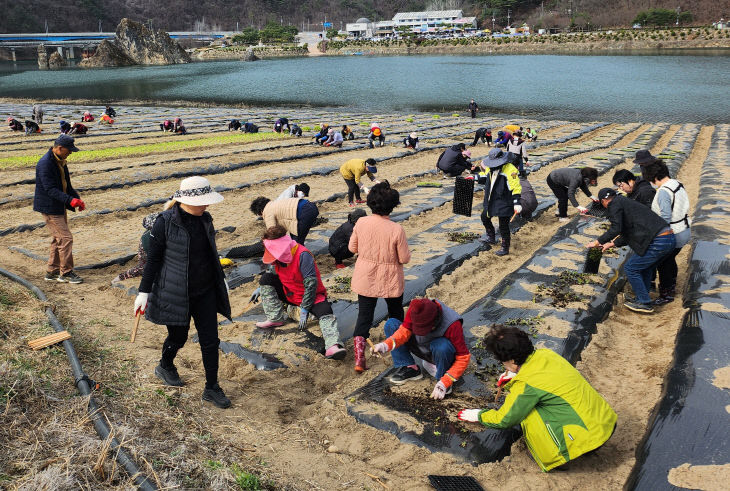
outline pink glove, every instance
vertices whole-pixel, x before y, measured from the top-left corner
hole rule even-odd
[[[382,342],[380,342],[373,346],[370,350],[371,354],[380,353],[386,353],[390,350],[389,349],[386,343]]]
[[[471,422],[479,422],[479,413],[482,411],[479,409],[466,409],[459,412],[457,416],[459,420]]]
[[[505,371],[505,372],[501,374],[497,382],[497,387],[502,387],[510,381],[517,375],[516,373],[509,371]]]
[[[441,380],[437,382],[431,395],[431,398],[436,400],[440,400],[444,399],[445,395],[446,395],[447,389]]]

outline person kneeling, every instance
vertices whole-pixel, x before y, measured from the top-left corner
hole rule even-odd
[[[562,465],[602,446],[611,436],[615,430],[617,415],[604,399],[567,360],[549,349],[535,349],[527,333],[518,328],[496,325],[485,337],[485,347],[508,369],[500,378],[498,384],[510,391],[499,410],[477,409],[468,409],[458,412],[458,418],[463,421],[478,422],[489,428],[508,429],[520,423],[528,449],[544,473]]]
[[[412,300],[403,322],[395,318],[391,318],[386,322],[384,329],[387,339],[371,348],[371,353],[385,353],[391,350],[394,364],[398,369],[389,379],[391,383],[398,385],[421,379],[422,374],[413,357],[414,355],[422,360],[424,369],[438,380],[430,397],[440,400],[452,391],[452,385],[462,376],[468,365],[471,357],[463,333],[463,322],[458,313],[436,300],[421,298]]]
[[[270,265],[269,271],[262,275],[259,288],[252,294],[251,301],[256,302],[261,298],[266,321],[256,323],[257,327],[266,329],[284,325],[287,320],[287,310],[284,305],[300,307],[299,330],[305,330],[310,311],[318,320],[326,348],[325,357],[340,360],[345,358],[346,351],[339,339],[339,333],[336,320],[330,303],[326,297],[327,293],[312,254],[308,249],[291,238],[284,227],[277,225],[267,229],[263,237],[264,251],[263,262]]]

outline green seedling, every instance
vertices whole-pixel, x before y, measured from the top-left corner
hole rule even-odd
[[[433,182],[429,182],[423,181],[424,182],[419,182],[417,183],[417,187],[424,187],[439,188],[444,187],[442,183]]]
[[[457,242],[463,244],[469,243],[480,237],[480,234],[475,233],[471,232],[447,232],[447,239],[450,241]]]

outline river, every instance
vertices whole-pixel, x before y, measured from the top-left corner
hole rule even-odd
[[[250,63],[235,61],[196,63],[185,65],[80,70],[75,68],[58,71],[38,71],[32,63],[0,63],[0,96],[45,99],[80,99],[160,101],[180,100],[264,106],[341,106],[372,111],[464,111],[470,98],[475,98],[483,114],[513,114],[546,119],[665,122],[726,123],[730,120],[730,51],[695,50],[680,54],[622,55],[563,55],[405,56],[381,57],[365,56],[299,58],[267,60]]]

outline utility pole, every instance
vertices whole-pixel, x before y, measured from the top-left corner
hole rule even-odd
[[[492,32],[494,32],[495,26],[495,12],[493,9],[492,14]]]
[[[511,9],[508,9],[507,14],[507,26],[509,27],[511,26],[510,21],[511,13]]]
[[[102,23],[101,19],[99,19],[98,23],[98,27],[100,34],[102,31]]]

